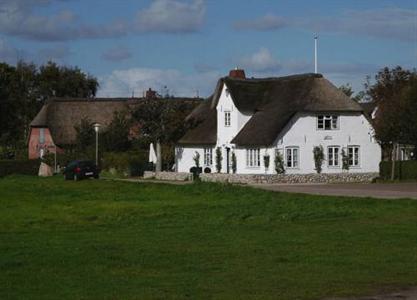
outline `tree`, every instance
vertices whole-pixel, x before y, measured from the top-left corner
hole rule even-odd
[[[191,122],[184,122],[185,118],[198,103],[197,102],[168,99],[146,99],[133,113],[133,118],[141,125],[141,134],[147,137],[157,145],[157,149],[162,144],[168,145],[170,154],[174,153],[174,148],[176,141],[184,135],[187,129],[191,127]],[[159,166],[161,166],[160,157],[162,155],[157,153]],[[171,159],[173,164],[173,156]]]
[[[263,157],[264,162],[265,172],[266,173],[269,168],[270,161],[270,157],[269,154],[266,153]]]
[[[349,158],[345,150],[346,149],[342,149],[342,168],[343,170],[347,170],[348,172],[349,168]]]
[[[97,91],[98,83],[96,79],[89,75],[85,75],[79,68],[64,67],[60,67],[51,62],[38,68],[35,64],[19,61],[15,66],[11,66],[5,63],[0,63],[0,142],[3,146],[16,148],[18,144],[25,144],[30,123],[36,115],[48,97],[55,96],[80,97],[93,97]]]
[[[417,129],[416,131],[417,125],[417,76],[410,80],[410,84],[403,90],[401,97],[405,110],[406,110],[402,116],[402,120],[404,128],[403,127],[404,132],[403,137],[405,143],[417,146]]]
[[[105,130],[102,134],[102,143],[105,150],[108,151],[119,152],[126,151],[131,147],[131,142],[129,139],[129,134],[131,126],[131,121],[126,112],[115,112],[112,120]]]
[[[399,65],[392,69],[385,67],[375,76],[375,81],[374,85],[366,84],[366,92],[372,100],[377,103],[378,107],[377,113],[374,121],[375,135],[382,147],[390,151],[392,164],[391,179],[394,179],[395,161],[398,144],[403,143],[414,143],[415,120],[417,118],[416,111],[413,110],[413,100],[406,100],[413,97],[412,92],[417,76],[416,70],[411,71],[402,69]]]
[[[353,91],[351,86],[349,83],[345,85],[341,85],[338,89],[342,91],[346,96],[351,97],[353,95],[354,91]]]
[[[275,159],[274,160],[275,166],[275,170],[277,173],[278,174],[283,174],[285,173],[284,162],[282,155],[279,151],[276,151]]]
[[[222,168],[222,161],[223,159],[221,149],[222,148],[218,147],[216,149],[216,158],[215,156],[216,166],[215,164],[217,172],[218,173],[220,173]]]
[[[43,98],[52,97],[70,97],[91,98],[95,96],[99,85],[97,79],[90,75],[84,73],[77,67],[58,66],[56,63],[50,61],[45,65],[41,66],[39,69],[39,83],[40,93]]]
[[[322,145],[318,146],[315,146],[313,149],[313,155],[315,167],[316,172],[319,174],[321,173],[322,169],[322,165],[324,158],[324,150]]]
[[[232,152],[231,160],[232,162],[232,172],[235,174],[237,170],[237,161],[236,157],[235,152]]]
[[[359,102],[363,100],[364,98],[364,93],[365,92],[361,91],[360,92],[356,94],[358,95],[353,96],[354,92],[351,85],[349,83],[345,85],[341,85],[338,89],[340,90],[347,96],[353,100],[357,102]]]
[[[95,132],[93,126],[93,122],[87,118],[83,118],[78,125],[74,126],[74,127],[76,131],[76,148],[81,152],[85,152],[89,147],[94,145],[95,141]]]

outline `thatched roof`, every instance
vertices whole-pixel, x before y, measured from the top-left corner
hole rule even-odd
[[[370,118],[372,118],[372,114],[377,106],[378,105],[377,102],[373,101],[371,102],[363,102],[359,103],[361,106],[365,114]]]
[[[231,142],[240,145],[271,145],[294,114],[298,112],[363,112],[362,107],[343,93],[320,74],[303,74],[276,78],[254,79],[240,79],[228,77],[221,78],[212,97],[206,101],[210,103],[201,104],[188,118],[192,118],[198,111],[200,125],[190,131],[180,140],[178,144],[215,144],[217,133],[217,119],[216,108],[223,85],[226,84],[234,103],[239,111],[252,114],[251,118]]]
[[[76,133],[74,126],[79,125],[82,119],[87,118],[93,123],[98,123],[106,127],[113,119],[115,112],[125,112],[129,114],[132,110],[144,102],[144,98],[98,98],[90,99],[68,98],[54,98],[48,100],[30,124],[31,127],[48,127],[50,130],[55,143],[58,145],[69,145],[75,143]],[[199,100],[192,98],[174,98],[170,99],[161,99],[168,101],[194,101]]]

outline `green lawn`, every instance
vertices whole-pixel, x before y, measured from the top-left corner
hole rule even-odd
[[[86,180],[79,182],[65,182],[61,177],[45,179],[19,176],[0,179],[0,299],[271,299],[319,299],[327,296],[371,293],[388,288],[394,289],[417,284],[417,200],[377,200],[315,196],[268,192],[245,187],[211,184],[196,184],[179,186]]]

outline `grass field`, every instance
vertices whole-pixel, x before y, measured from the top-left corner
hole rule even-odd
[[[66,182],[61,178],[42,179],[33,177],[15,176],[0,179],[0,299],[284,299],[320,299],[324,297],[373,293],[382,289],[394,289],[417,284],[417,200],[375,200],[302,195],[268,192],[244,187],[210,184],[196,184],[179,186],[86,180],[79,182]]]

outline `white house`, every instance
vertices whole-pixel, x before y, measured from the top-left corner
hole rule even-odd
[[[251,79],[245,78],[244,70],[232,70],[229,75],[219,80],[214,94],[195,109],[188,117],[196,122],[197,126],[188,131],[179,141],[176,148],[176,166],[178,172],[189,172],[191,167],[195,166],[194,158],[197,151],[200,155],[200,165],[204,168],[210,168],[211,172],[216,172],[216,149],[219,148],[222,154],[221,173],[232,173],[232,154],[236,160],[236,174],[276,174],[274,158],[279,153],[283,159],[286,174],[297,174],[316,173],[313,152],[314,146],[322,146],[325,158],[322,165],[322,173],[346,172],[342,167],[342,152],[348,157],[349,172],[378,172],[381,158],[381,149],[374,137],[373,128],[362,107],[343,93],[320,74],[304,74],[277,78]],[[269,156],[269,167],[265,166],[265,156]]]

